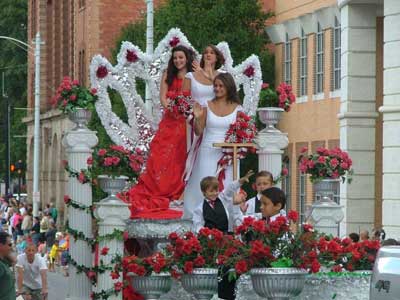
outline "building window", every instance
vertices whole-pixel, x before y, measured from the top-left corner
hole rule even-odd
[[[298,208],[297,210],[300,216],[300,222],[303,223],[306,221],[306,185],[307,175],[300,172],[300,169],[298,174],[299,178],[299,182],[298,201],[298,205],[297,203]]]
[[[291,42],[287,33],[286,34],[286,38],[284,46],[284,79],[285,83],[290,84],[291,84]]]
[[[333,90],[337,90],[341,88],[341,26],[337,18],[335,16],[335,26],[333,32]]]
[[[285,208],[287,212],[291,210],[291,174],[290,161],[288,156],[286,156],[283,160],[283,168],[285,168],[289,171],[288,172],[287,176],[283,177],[282,184],[282,188],[286,196],[286,204]]]
[[[324,79],[324,73],[323,75],[324,69],[324,34],[321,26],[319,22],[318,23],[317,27],[316,42],[316,56],[315,77],[315,92],[316,94],[321,93],[323,92],[324,86],[323,87]]]
[[[79,0],[79,9],[81,9],[85,7],[85,0]]]
[[[79,51],[79,72],[78,76],[79,78],[79,82],[83,85],[85,84],[86,78],[86,65],[85,54],[85,50],[83,49]]]
[[[303,96],[307,95],[307,37],[305,34],[304,30],[302,28],[301,32],[301,36],[299,46],[299,96]]]

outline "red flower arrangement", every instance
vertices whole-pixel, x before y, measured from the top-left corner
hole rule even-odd
[[[157,251],[156,253],[148,257],[140,258],[134,255],[132,256],[124,257],[122,261],[122,265],[124,272],[129,273],[133,273],[139,276],[148,276],[153,273],[170,272],[171,270],[171,259],[167,257],[163,254]]]
[[[243,112],[239,111],[237,114],[235,122],[230,125],[225,135],[225,143],[253,143],[255,137],[257,133],[256,127],[252,119],[247,115]],[[232,164],[233,160],[233,154],[231,148],[223,148],[222,150],[223,154],[221,158],[218,162],[217,170],[217,174],[219,174],[219,177],[224,177],[224,171],[226,167]],[[250,148],[242,147],[237,154],[238,159],[242,159],[245,158],[249,151],[254,152],[256,148],[252,147]],[[223,178],[219,178],[220,180]]]
[[[94,152],[93,157],[88,157],[87,163],[92,174],[92,178],[99,175],[108,175],[112,177],[117,176],[123,175],[128,177],[130,181],[134,180],[139,174],[145,161],[144,154],[139,148],[134,151],[126,150],[123,146],[114,145],[110,145],[108,149],[99,149]]]
[[[52,98],[51,103],[54,107],[58,106],[59,109],[64,113],[66,113],[74,111],[78,108],[93,110],[95,102],[98,98],[96,94],[97,91],[94,89],[89,90],[88,88],[81,86],[77,80],[73,80],[69,77],[64,77],[64,78],[60,85],[56,91],[56,95]]]
[[[186,91],[181,92],[177,93],[170,90],[167,94],[167,98],[170,100],[167,109],[176,116],[183,115],[186,119],[190,121],[193,117],[193,109],[194,101],[190,95],[190,92]]]
[[[290,111],[291,105],[295,102],[296,98],[292,91],[292,87],[286,83],[282,82],[274,91],[267,83],[263,83],[261,89],[260,94],[259,107],[278,107],[283,109],[287,112]]]
[[[171,256],[173,263],[177,269],[173,271],[172,275],[175,277],[179,276],[178,272],[182,272],[188,274],[192,273],[194,268],[215,268],[218,266],[217,259],[220,253],[222,253],[226,241],[226,237],[221,231],[214,229],[202,228],[197,236],[191,232],[187,232],[182,235],[181,236],[174,232],[169,235],[170,244],[166,246],[167,255]]]
[[[242,224],[236,228],[236,232],[246,243],[243,250],[244,257],[243,260],[246,261],[249,268],[258,267],[294,267],[307,269],[311,272],[318,272],[320,268],[317,252],[317,234],[310,228],[305,229],[304,227],[299,228],[296,233],[291,232],[289,224],[298,222],[298,214],[294,211],[289,211],[288,217],[280,216],[268,224],[263,220],[259,220],[249,217],[245,218]]]
[[[322,147],[316,149],[316,153],[308,155],[306,153],[308,149],[306,147],[301,150],[301,154],[298,161],[300,165],[299,167],[300,171],[304,174],[311,174],[310,178],[311,182],[316,182],[326,178],[333,178],[331,179],[341,178],[344,183],[346,180],[346,175],[348,183],[351,183],[351,175],[353,174],[352,165],[352,161],[347,152],[343,151],[339,148],[335,148],[330,150]]]
[[[378,251],[380,247],[380,241],[368,240],[358,242],[352,242],[352,240],[348,238],[341,239],[337,238],[330,239],[324,236],[318,240],[319,259],[323,265],[329,268],[334,272],[362,270],[372,270],[376,257]]]

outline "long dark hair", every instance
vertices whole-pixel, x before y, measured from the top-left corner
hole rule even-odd
[[[227,100],[232,103],[236,103],[240,105],[242,104],[242,102],[238,94],[235,82],[231,74],[227,73],[221,73],[216,76],[214,80],[214,85],[216,80],[221,80],[227,91]]]
[[[194,54],[194,52],[186,47],[181,45],[178,45],[172,49],[172,51],[170,59],[168,63],[166,81],[168,86],[170,86],[177,75],[179,70],[175,67],[173,59],[174,59],[174,53],[178,51],[182,51],[185,54],[187,62],[186,65],[187,72],[192,72],[192,65]]]
[[[216,62],[215,66],[215,70],[217,70],[225,63],[225,59],[222,53],[215,45],[211,44],[210,44],[206,46],[203,51],[202,56],[200,63],[200,67],[203,68],[205,63],[204,60],[204,54],[207,48],[210,48],[215,52],[217,61]]]

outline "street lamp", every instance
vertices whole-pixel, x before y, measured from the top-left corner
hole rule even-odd
[[[42,43],[39,32],[37,32],[35,40],[35,48],[24,42],[20,40],[10,37],[4,36],[0,36],[0,39],[4,39],[16,42],[23,45],[29,49],[34,50],[35,62],[35,91],[34,114],[34,150],[33,173],[33,216],[38,216],[38,208],[40,200],[39,181],[39,166],[40,144],[40,47]]]

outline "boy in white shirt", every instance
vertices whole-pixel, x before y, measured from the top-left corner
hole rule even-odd
[[[260,208],[263,220],[264,218],[267,223],[274,221],[278,217],[283,215],[282,212],[285,207],[286,201],[286,197],[283,191],[279,188],[275,187],[271,187],[261,192],[261,204]]]
[[[45,261],[37,251],[36,245],[33,242],[29,241],[25,249],[25,253],[18,255],[17,260],[16,269],[17,267],[17,288],[18,292],[17,295],[24,294],[31,294],[31,300],[41,300],[46,298],[48,293],[47,278],[47,266]]]

